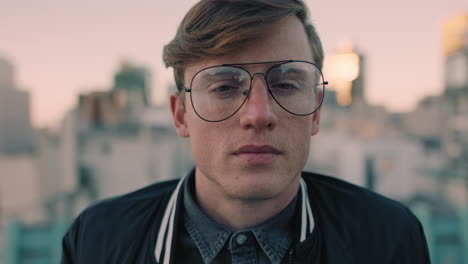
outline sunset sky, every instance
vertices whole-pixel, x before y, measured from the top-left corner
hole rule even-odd
[[[16,82],[21,89],[29,91],[32,97],[32,116],[34,125],[40,127],[57,123],[66,111],[76,105],[78,92],[108,89],[112,82],[112,76],[124,58],[149,68],[153,75],[153,102],[163,102],[167,96],[164,91],[172,80],[171,72],[164,68],[161,57],[162,47],[174,36],[177,25],[196,0],[175,0],[171,1],[145,0],[124,1],[120,0],[81,1],[47,0],[36,1],[28,0],[0,0],[0,56],[12,60],[16,69]],[[366,95],[370,103],[384,105],[391,111],[409,111],[423,96],[441,93],[443,86],[443,60],[441,36],[441,23],[451,16],[468,11],[468,0],[395,0],[391,1],[363,0],[344,1],[340,0],[315,1],[306,0],[310,8],[312,18],[322,39],[326,54],[330,54],[344,41],[351,41],[366,57]]]

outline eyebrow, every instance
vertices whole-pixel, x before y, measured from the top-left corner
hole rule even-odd
[[[271,72],[276,72],[281,73],[287,76],[303,76],[307,75],[307,71],[302,69],[296,68],[289,68],[285,70],[281,70],[281,68],[277,69],[279,70],[274,70]]]
[[[241,76],[239,72],[227,71],[219,71],[212,74],[206,73],[201,76],[202,79],[208,81],[214,81],[218,80],[227,79],[230,77],[229,79],[236,79],[235,77],[237,76]]]
[[[258,62],[244,63],[240,63],[224,64],[220,65],[223,66],[239,66],[248,65],[265,64],[271,64],[275,63],[275,64],[291,62],[295,61],[293,60],[280,60],[278,61],[270,61]]]

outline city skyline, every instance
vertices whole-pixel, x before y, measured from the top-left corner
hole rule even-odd
[[[126,59],[147,67],[152,74],[153,102],[162,102],[167,96],[164,92],[172,81],[171,71],[164,68],[161,57],[162,46],[171,40],[183,15],[196,1],[192,0],[179,1],[161,6],[151,1],[118,2],[106,0],[98,3],[87,1],[76,3],[65,3],[55,0],[36,2],[3,0],[0,12],[0,57],[6,57],[14,64],[16,72],[16,86],[31,93],[33,124],[37,127],[49,126],[57,123],[63,116],[64,112],[76,105],[78,94],[96,90],[110,89],[113,75],[119,68],[121,60]],[[441,93],[443,86],[442,23],[450,17],[468,11],[468,5],[463,0],[439,1],[413,1],[409,3],[400,0],[389,3],[378,3],[367,0],[344,2],[334,0],[325,2],[306,1],[310,7],[312,20],[321,36],[326,55],[335,51],[343,40],[350,40],[366,58],[366,97],[370,103],[383,105],[392,111],[408,111],[424,96]]]

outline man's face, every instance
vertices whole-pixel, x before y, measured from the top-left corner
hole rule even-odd
[[[240,110],[232,117],[221,122],[210,123],[199,118],[192,108],[189,94],[171,97],[171,104],[175,126],[179,135],[190,138],[193,156],[196,164],[196,192],[208,192],[213,195],[213,200],[220,196],[229,199],[254,200],[275,198],[281,196],[290,196],[297,192],[301,172],[308,158],[310,137],[318,132],[320,110],[309,116],[296,116],[287,112],[276,103],[268,92],[263,76],[258,74],[254,78],[249,96]],[[190,87],[190,82],[196,72],[206,67],[223,64],[242,63],[287,60],[291,59],[313,61],[311,50],[303,26],[296,17],[288,17],[274,24],[265,31],[262,37],[231,54],[199,62],[187,68],[184,75],[185,87]],[[273,64],[243,65],[251,74],[266,72]]]

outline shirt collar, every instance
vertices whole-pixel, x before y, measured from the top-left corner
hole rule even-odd
[[[294,218],[297,201],[297,194],[292,202],[276,216],[262,224],[252,229],[255,236],[261,247],[272,263],[280,263],[294,239]]]
[[[199,250],[202,257],[205,263],[211,263],[221,250],[226,242],[233,233],[237,233],[241,231],[251,231],[265,254],[269,258],[272,263],[279,263],[284,257],[287,251],[294,239],[294,217],[296,209],[297,199],[297,195],[287,207],[276,216],[256,227],[246,230],[241,230],[236,232],[214,221],[205,214],[195,201],[194,197],[195,175],[191,173],[184,184],[183,192],[184,214],[184,223],[190,236]]]

